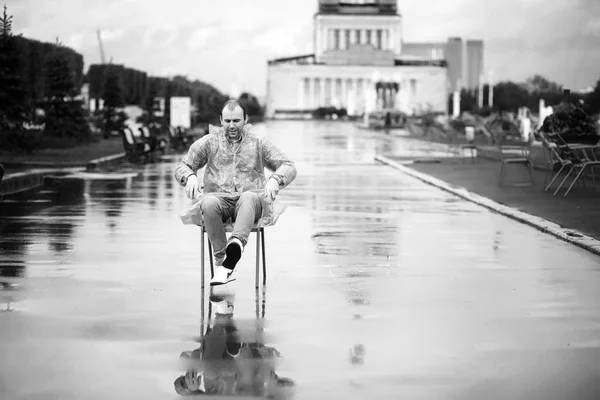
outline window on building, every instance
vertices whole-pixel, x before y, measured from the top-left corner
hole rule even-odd
[[[377,48],[381,50],[382,48],[382,30],[380,29],[379,28],[376,32],[376,44]]]
[[[356,43],[358,44],[362,44],[361,35],[362,37],[361,32],[361,30],[355,30],[356,39]]]

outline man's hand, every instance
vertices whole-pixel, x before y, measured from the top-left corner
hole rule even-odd
[[[265,195],[266,199],[270,201],[274,201],[279,191],[279,184],[276,179],[272,178],[270,178],[266,184],[265,187]]]
[[[185,188],[186,194],[188,198],[193,200],[194,199],[200,195],[201,191],[201,190],[198,185],[199,184],[198,179],[196,175],[190,175],[188,178]]]

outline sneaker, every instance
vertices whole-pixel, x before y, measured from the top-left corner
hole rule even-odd
[[[229,242],[226,248],[226,257],[222,265],[226,268],[233,270],[240,259],[243,252],[244,247],[241,241],[234,237]]]
[[[234,275],[234,270],[226,268],[223,266],[218,266],[215,271],[214,275],[210,282],[211,286],[223,285],[235,280],[236,278]]]

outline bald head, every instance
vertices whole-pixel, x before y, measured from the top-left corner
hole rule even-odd
[[[247,118],[246,111],[242,103],[237,100],[228,100],[225,104],[222,110],[221,119],[221,123],[225,131],[226,137],[232,142],[237,142],[241,139],[244,126],[247,122]]]
[[[235,99],[231,99],[227,101],[226,101],[223,107],[222,111],[222,115],[223,115],[223,111],[227,110],[230,111],[234,111],[237,107],[241,108],[243,114],[243,118],[246,119],[247,115],[247,113],[244,105],[239,100]]]

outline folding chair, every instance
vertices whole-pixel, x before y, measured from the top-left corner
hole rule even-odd
[[[501,159],[501,168],[499,182],[499,186],[503,185],[504,176],[506,168],[510,165],[525,165],[528,169],[529,179],[529,183],[525,183],[513,184],[513,186],[531,186],[533,183],[533,179],[532,166],[529,157],[529,145],[506,145],[504,134],[497,134],[493,136],[500,153]]]
[[[598,145],[592,146],[578,146],[571,148],[569,144],[564,139],[560,134],[556,133],[549,136],[556,144],[560,152],[566,156],[571,162],[571,167],[568,172],[555,191],[554,194],[555,196],[571,174],[576,168],[580,169],[563,196],[566,197],[587,167],[592,167],[600,166],[600,161],[596,157],[594,151],[595,150],[600,148]],[[582,150],[582,156],[578,155],[574,150]],[[587,152],[584,150],[591,150],[592,157],[589,157]]]
[[[256,234],[256,263],[255,286],[257,288],[259,287],[260,263],[261,252],[262,254],[263,285],[266,285],[266,263],[265,240],[264,228],[268,225],[260,225],[256,224],[251,231]],[[205,288],[205,270],[204,266],[205,260],[205,254],[204,239],[206,231],[204,225],[200,225],[201,231],[201,287]],[[212,246],[207,234],[208,250],[208,255],[210,263],[211,275],[211,279],[214,275],[214,264]],[[225,225],[225,231],[230,234],[233,230],[233,224],[229,223]]]

